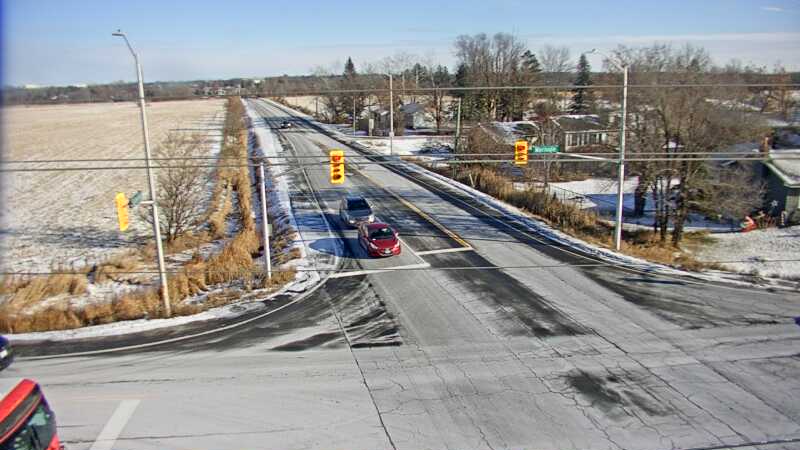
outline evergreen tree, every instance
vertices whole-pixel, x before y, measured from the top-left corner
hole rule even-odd
[[[535,76],[542,72],[541,66],[536,56],[530,50],[526,50],[522,56],[522,67],[524,71],[531,75]]]
[[[354,120],[353,113],[356,120],[364,108],[364,98],[363,94],[355,93],[345,93],[339,97],[339,110],[343,112],[349,122]],[[360,85],[355,67],[351,57],[348,57],[345,64],[344,69],[343,76],[340,83],[340,88],[344,90],[355,90],[359,89]]]
[[[594,100],[591,90],[586,88],[577,88],[573,90],[573,95],[569,110],[572,114],[586,114],[592,112],[594,108]],[[591,69],[585,55],[581,55],[577,70],[577,76],[575,82],[575,86],[589,86],[592,84],[591,79]]]
[[[345,78],[350,79],[354,79],[356,75],[356,72],[354,64],[351,58],[349,56],[345,64],[344,70],[344,74]]]

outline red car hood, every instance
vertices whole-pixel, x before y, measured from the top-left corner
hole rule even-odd
[[[388,239],[382,239],[370,240],[370,242],[379,249],[390,249],[397,245],[398,241],[396,238],[390,238]]]

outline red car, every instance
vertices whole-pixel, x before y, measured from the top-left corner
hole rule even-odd
[[[370,256],[376,257],[398,255],[402,252],[397,232],[387,224],[383,223],[364,223],[359,226],[358,237],[360,245],[365,249]]]

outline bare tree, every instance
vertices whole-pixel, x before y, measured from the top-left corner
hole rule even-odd
[[[186,232],[194,230],[202,224],[205,210],[206,190],[206,171],[198,165],[196,160],[186,159],[203,155],[206,147],[203,135],[180,135],[172,132],[156,151],[157,158],[177,158],[168,161],[168,168],[160,169],[157,176],[158,190],[158,197],[157,202],[160,214],[160,224],[162,232],[169,243]],[[149,223],[153,223],[151,210],[143,208],[139,210],[140,217]]]
[[[540,51],[540,63],[543,72],[560,73],[570,72],[574,69],[570,54],[569,48],[565,46],[556,47],[551,45],[545,45]]]
[[[688,86],[669,89],[640,89],[632,92],[628,102],[631,122],[630,152],[637,153],[658,154],[660,160],[634,166],[640,174],[640,182],[651,189],[656,207],[656,227],[662,242],[666,242],[670,221],[672,225],[672,244],[678,247],[683,237],[684,225],[691,211],[702,212],[707,199],[719,199],[723,191],[715,174],[720,168],[711,164],[700,155],[714,153],[722,153],[733,144],[756,140],[765,132],[756,119],[747,116],[747,108],[743,100],[749,93],[745,90],[697,87],[692,85],[708,81],[713,68],[709,54],[702,48],[687,45],[677,50],[663,44],[637,49],[619,47],[611,58],[631,66],[631,84],[671,84]],[[638,196],[644,192],[637,190]]]
[[[463,70],[466,84],[474,86],[501,86],[514,84],[520,81],[523,58],[526,48],[522,42],[513,35],[505,33],[498,33],[490,38],[484,33],[474,35],[464,35],[458,36],[455,43],[456,55]],[[482,116],[491,119],[510,119],[512,115],[514,100],[501,90],[495,89],[489,89],[469,95],[473,98],[468,101],[483,108]]]

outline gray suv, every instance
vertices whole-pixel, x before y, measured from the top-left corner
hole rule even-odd
[[[375,218],[372,209],[366,199],[360,196],[347,196],[341,200],[339,212],[341,220],[348,226],[355,227],[364,222],[371,223],[375,221]]]

